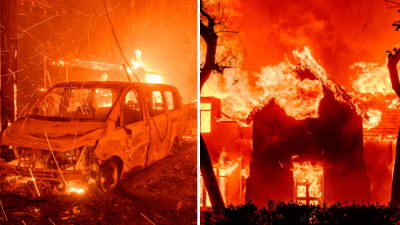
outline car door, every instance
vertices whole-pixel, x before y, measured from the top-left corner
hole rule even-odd
[[[166,108],[165,99],[161,90],[159,89],[150,89],[145,92],[147,106],[149,115],[149,122],[151,130],[151,141],[147,159],[147,165],[150,165],[156,161],[157,161],[165,156],[165,151],[169,150],[170,143],[172,142],[168,132],[170,128],[169,121],[169,117],[167,113]]]
[[[179,139],[181,138],[183,134],[184,124],[184,112],[182,111],[181,100],[180,102],[180,97],[177,93],[177,91],[169,90],[165,90],[164,93],[168,109],[169,119],[170,124],[171,128],[171,133],[170,135],[173,140],[178,142],[176,145],[180,144],[179,143]],[[168,151],[167,154],[169,153]]]
[[[143,107],[146,104],[143,104],[143,98],[141,93],[139,89],[132,88],[127,91],[121,102],[121,120],[127,136],[126,141],[125,161],[125,165],[130,174],[134,174],[145,168],[146,164],[147,152],[150,142],[151,137],[150,134],[150,127],[143,113],[144,112]]]

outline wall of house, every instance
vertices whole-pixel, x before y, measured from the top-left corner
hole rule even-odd
[[[246,201],[251,200],[258,205],[265,205],[269,199],[290,201],[294,199],[292,163],[292,155],[298,155],[298,161],[309,161],[313,164],[321,164],[324,169],[324,199],[328,204],[346,200],[360,202],[364,200],[369,202],[371,196],[369,179],[366,173],[366,166],[363,160],[363,142],[362,119],[348,104],[338,102],[329,90],[324,89],[324,97],[319,104],[319,118],[308,119],[300,121],[286,115],[285,111],[273,101],[254,116],[253,127],[253,160],[250,168],[251,174],[247,181],[247,190]]]
[[[250,168],[250,163],[253,159],[252,148],[252,127],[242,127],[235,121],[228,119],[224,121],[224,116],[221,121],[220,106],[220,100],[215,98],[206,98],[202,97],[200,102],[211,102],[212,106],[211,133],[202,133],[204,139],[214,168],[221,168],[221,164],[220,161],[222,152],[226,153],[225,161],[231,162],[229,167],[231,171],[229,175],[227,175],[227,189],[226,204],[230,204],[237,205],[245,202],[245,179],[242,175],[242,168],[244,171],[246,167]],[[240,181],[242,179],[242,186],[240,189]]]
[[[366,140],[364,143],[364,159],[366,163],[367,169],[367,175],[370,179],[371,198],[371,202],[378,202],[382,204],[387,204],[390,202],[392,181],[392,168],[395,156],[396,144],[390,141],[379,141]]]

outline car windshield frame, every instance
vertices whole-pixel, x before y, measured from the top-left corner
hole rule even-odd
[[[123,92],[125,88],[124,86],[119,86],[107,84],[90,84],[88,85],[84,83],[77,83],[74,85],[65,85],[68,83],[64,83],[64,85],[58,84],[49,89],[46,93],[42,95],[23,117],[28,117],[34,119],[44,120],[48,121],[71,122],[105,122],[117,104],[118,100]],[[117,96],[114,102],[114,98],[112,98],[111,106],[109,110],[105,116],[101,118],[76,118],[52,116],[36,115],[32,114],[34,110],[38,107],[38,104],[42,104],[45,98],[51,95],[56,88],[59,89],[63,89],[63,91],[60,102],[65,101],[67,89],[71,90],[78,89],[84,89],[88,90],[97,89],[109,89],[111,92],[111,89],[117,90]]]

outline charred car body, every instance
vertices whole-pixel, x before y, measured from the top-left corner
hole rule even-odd
[[[62,186],[63,182],[97,180],[103,191],[109,191],[115,188],[119,179],[135,174],[157,161],[167,156],[172,148],[177,148],[181,143],[182,139],[184,115],[182,108],[181,98],[177,89],[171,85],[138,83],[89,81],[90,82],[72,82],[56,84],[33,105],[24,116],[16,121],[1,134],[1,145],[8,145],[14,153],[16,159],[9,162],[0,161],[0,174],[15,177],[34,178]]]

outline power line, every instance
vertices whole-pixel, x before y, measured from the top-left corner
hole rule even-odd
[[[119,42],[114,30],[112,22],[109,16],[108,8],[106,4],[105,0],[103,0],[106,11],[107,17],[108,23],[109,21],[110,27],[112,32],[118,49],[121,56],[121,57],[126,64],[130,69],[138,81],[139,82],[140,82],[138,78],[134,72],[128,61],[125,56]],[[127,73],[128,79],[130,81],[129,75]],[[124,67],[125,69],[125,66]]]

